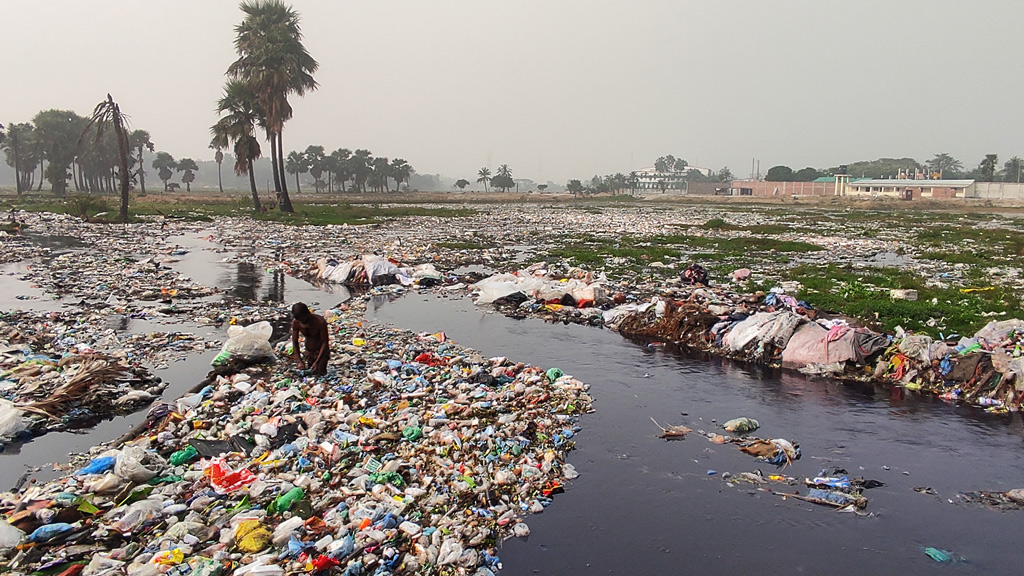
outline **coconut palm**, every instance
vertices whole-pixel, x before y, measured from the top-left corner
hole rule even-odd
[[[143,154],[146,149],[154,153],[155,147],[149,132],[145,130],[133,130],[129,136],[129,147],[137,154],[134,160],[138,167],[137,173],[139,181],[140,190],[143,195],[146,193],[145,184],[145,175]]]
[[[489,191],[488,190],[488,184],[491,179],[491,172],[489,168],[483,166],[478,172],[478,176],[477,183],[483,183],[485,187],[485,192]]]
[[[245,0],[239,5],[245,16],[236,29],[235,47],[239,58],[229,66],[228,73],[231,78],[242,81],[251,86],[262,114],[262,123],[271,145],[271,155],[275,184],[281,196],[280,209],[286,212],[294,212],[287,191],[282,136],[283,126],[292,116],[292,110],[287,97],[293,93],[300,96],[318,87],[312,75],[318,69],[318,64],[303,46],[298,13],[279,0]]]
[[[309,145],[304,153],[304,156],[309,167],[309,173],[314,179],[314,184],[316,192],[320,192],[323,186],[323,182],[321,178],[324,170],[325,150],[323,146],[317,145]]]
[[[107,129],[113,129],[117,142],[118,164],[121,198],[119,218],[122,222],[127,222],[128,218],[129,193],[130,187],[129,162],[129,142],[127,129],[128,125],[127,119],[121,112],[118,105],[109,93],[106,100],[100,102],[94,109],[82,134],[84,136],[87,130],[92,126],[96,127],[96,140],[100,139]]]
[[[34,171],[40,162],[37,153],[38,147],[35,143],[36,137],[32,123],[13,123],[8,125],[6,137],[0,146],[5,152],[7,164],[15,170],[17,195],[31,190],[34,177]]]
[[[227,148],[232,142],[235,159],[235,173],[240,176],[248,173],[255,212],[261,212],[261,206],[256,185],[253,167],[253,161],[261,156],[261,150],[255,131],[261,115],[256,96],[248,84],[238,81],[229,81],[225,86],[223,95],[218,102],[217,110],[221,117],[211,128],[214,145],[219,148]]]
[[[305,157],[301,152],[295,151],[291,151],[286,159],[285,168],[288,173],[295,175],[297,193],[301,193],[299,174],[307,173],[309,170]]]

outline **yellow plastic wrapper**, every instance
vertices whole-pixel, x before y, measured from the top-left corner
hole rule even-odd
[[[270,545],[272,538],[272,532],[267,528],[261,525],[259,520],[252,519],[240,522],[236,529],[235,536],[235,544],[238,550],[245,553],[256,553],[265,549]]]
[[[184,553],[178,548],[174,548],[172,549],[159,552],[153,556],[151,563],[169,566],[178,565],[184,560]]]

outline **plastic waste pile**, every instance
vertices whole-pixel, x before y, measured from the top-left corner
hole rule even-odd
[[[365,254],[346,261],[325,257],[320,258],[310,265],[304,275],[320,281],[351,286],[376,286],[392,284],[400,284],[404,286],[414,286],[429,287],[442,283],[443,275],[430,262],[407,267],[395,260],[372,254]]]
[[[332,369],[325,377],[312,377],[285,364],[253,366],[239,372],[220,367],[204,388],[169,405],[155,405],[146,433],[120,446],[98,447],[78,462],[70,476],[0,496],[0,548],[4,564],[17,572],[81,570],[82,575],[105,574],[153,575],[171,572],[205,574],[278,574],[336,569],[341,574],[458,573],[492,574],[500,565],[494,546],[504,538],[529,535],[525,514],[541,512],[577,473],[563,458],[579,434],[578,416],[592,409],[586,386],[556,368],[545,370],[499,357],[488,358],[450,343],[443,333],[414,334],[379,326],[363,326],[360,306],[325,311],[332,338]]]
[[[896,384],[911,390],[920,390],[933,393],[946,400],[965,402],[985,407],[987,411],[1000,412],[1019,409],[1024,398],[1024,320],[1011,319],[990,322],[973,336],[945,341],[933,339],[925,335],[901,334],[893,346],[885,351],[876,369],[876,373]]]
[[[0,317],[0,396],[5,400],[0,410],[0,443],[50,431],[87,426],[114,415],[130,413],[148,404],[162,392],[166,385],[129,359],[130,353],[120,349],[116,357],[92,346],[98,343],[87,325],[76,325],[73,332],[61,321],[69,317],[56,313],[40,314],[18,313]]]

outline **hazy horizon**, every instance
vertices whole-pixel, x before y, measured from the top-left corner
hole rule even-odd
[[[752,159],[759,159],[762,174],[773,165],[822,168],[874,158],[911,156],[921,162],[946,151],[972,169],[986,153],[1024,156],[1016,130],[1024,113],[1015,98],[1024,83],[1014,71],[1023,41],[1015,29],[1024,5],[1006,0],[975,3],[924,0],[840,2],[829,0],[732,1],[516,2],[345,3],[316,0],[297,0],[306,47],[320,63],[317,92],[290,99],[295,113],[283,132],[286,151],[317,144],[329,148],[367,148],[377,155],[406,158],[418,172],[474,181],[477,169],[508,164],[517,178],[557,182],[643,168],[665,153],[714,170],[728,165],[739,178],[749,174]],[[234,60],[234,26],[243,19],[236,2],[173,2],[41,0],[7,7],[3,64],[7,87],[0,122],[28,122],[38,111],[57,107],[86,115],[109,91],[136,128],[149,130],[158,150],[208,161],[213,155],[207,147],[226,68]]]

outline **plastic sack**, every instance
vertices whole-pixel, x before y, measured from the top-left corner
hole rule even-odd
[[[29,536],[29,540],[33,542],[40,543],[46,542],[72,531],[74,528],[71,524],[63,523],[54,523],[41,526],[34,531]]]
[[[5,520],[0,520],[0,551],[15,548],[25,536],[24,532],[13,526]]]
[[[226,494],[238,489],[255,481],[257,477],[249,470],[244,468],[236,472],[231,469],[222,458],[215,458],[210,461],[210,465],[204,470],[204,474],[210,477],[210,482],[219,494]]]
[[[142,463],[146,456],[145,451],[138,447],[130,446],[125,448],[117,455],[113,470],[116,475],[122,478],[138,483],[142,483],[156,476],[159,471],[149,469]]]
[[[741,417],[730,420],[723,424],[723,428],[727,431],[737,433],[745,433],[753,431],[759,428],[759,424],[757,420],[745,417]]]
[[[182,450],[173,453],[170,458],[170,464],[173,466],[180,466],[194,459],[198,454],[197,450],[193,445],[189,445]]]
[[[226,362],[229,359],[238,359],[250,362],[275,359],[273,348],[269,341],[273,331],[271,324],[267,321],[262,321],[246,326],[232,326],[228,328],[228,339],[225,343],[220,354],[213,361],[214,365]]]
[[[83,487],[85,492],[93,494],[103,494],[117,491],[121,486],[123,481],[119,476],[113,473],[107,473],[97,478],[86,482]]]
[[[116,529],[123,533],[129,533],[143,525],[148,521],[157,517],[163,511],[163,503],[161,499],[157,498],[148,498],[134,503],[129,506],[115,524]]]
[[[271,544],[272,538],[272,534],[270,530],[262,525],[259,520],[253,519],[241,521],[235,531],[235,544],[238,549],[245,553],[256,553],[265,549]]]
[[[102,474],[112,469],[116,462],[116,456],[105,456],[103,457],[95,458],[87,465],[75,473],[76,476]]]
[[[16,408],[12,402],[5,400],[0,400],[0,439],[13,439],[18,433],[27,429],[28,425],[20,409]]]

